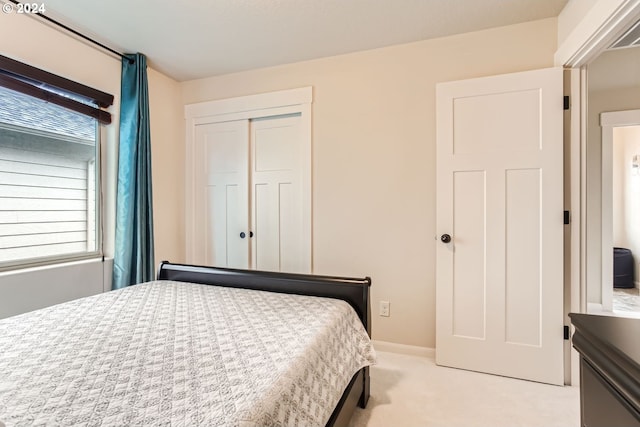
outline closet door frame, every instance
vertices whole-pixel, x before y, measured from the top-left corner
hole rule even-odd
[[[193,263],[197,249],[196,238],[199,232],[195,228],[201,214],[196,208],[198,193],[195,162],[199,160],[196,155],[195,132],[196,126],[204,124],[240,120],[248,120],[281,115],[300,114],[301,136],[300,140],[302,177],[302,225],[304,242],[303,249],[305,253],[303,258],[308,262],[308,273],[313,273],[312,252],[312,148],[311,122],[312,86],[300,88],[191,104],[185,105],[186,135],[185,188],[185,227],[186,263]]]

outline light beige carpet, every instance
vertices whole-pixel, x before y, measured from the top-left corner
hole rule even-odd
[[[357,409],[351,421],[350,427],[425,426],[485,426],[490,427],[513,426],[549,427],[556,426],[579,426],[579,387],[560,387],[436,366],[433,359],[378,351],[378,364],[371,368],[371,396],[367,409]]]

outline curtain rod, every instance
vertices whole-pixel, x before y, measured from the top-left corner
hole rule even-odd
[[[40,12],[34,11],[33,15],[34,14],[56,25],[93,44],[98,46],[103,49],[106,50],[123,59],[127,59],[129,63],[133,63],[134,61],[123,54],[93,39],[73,29],[62,23],[47,16]],[[16,0],[8,0],[13,3],[19,6],[20,2]]]

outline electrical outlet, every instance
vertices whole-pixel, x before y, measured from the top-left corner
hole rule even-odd
[[[390,302],[386,301],[380,301],[379,311],[379,315],[385,317],[389,317],[390,315]]]

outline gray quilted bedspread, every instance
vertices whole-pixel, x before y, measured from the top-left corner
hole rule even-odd
[[[165,425],[204,426],[324,426],[349,380],[360,368],[374,363],[375,355],[369,339],[354,311],[347,303],[340,300],[173,282],[152,282],[77,300],[0,321],[0,422],[10,426],[34,425],[139,426]]]

